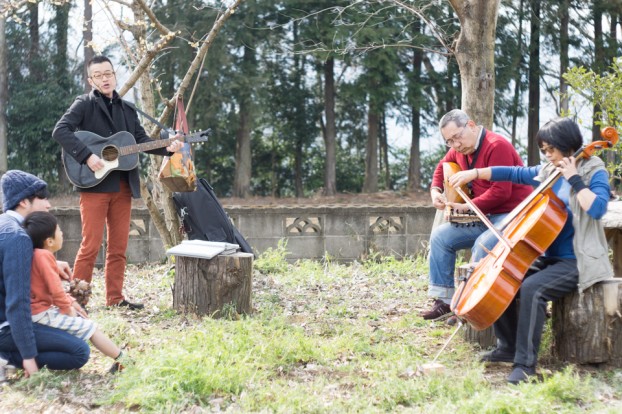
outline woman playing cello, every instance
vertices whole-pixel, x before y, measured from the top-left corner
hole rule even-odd
[[[497,348],[481,356],[483,362],[513,362],[513,369],[508,378],[508,382],[516,384],[527,380],[536,373],[537,355],[544,325],[547,302],[563,297],[578,287],[582,290],[601,280],[611,277],[613,273],[608,257],[608,247],[600,219],[606,213],[610,192],[607,171],[603,162],[597,156],[577,160],[573,155],[582,145],[582,138],[578,125],[569,118],[557,118],[546,123],[537,134],[537,142],[548,163],[531,167],[496,167],[467,170],[455,174],[448,180],[453,187],[463,185],[477,178],[493,181],[508,181],[536,186],[557,170],[564,176],[553,185],[553,191],[566,206],[568,217],[561,231],[542,257],[537,260],[525,277],[516,296],[507,309],[494,324],[494,331],[497,338]]]

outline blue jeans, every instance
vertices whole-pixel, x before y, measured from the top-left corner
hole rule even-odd
[[[62,330],[38,324],[33,324],[33,328],[38,354],[35,359],[39,368],[45,366],[49,369],[54,370],[68,370],[81,368],[88,362],[90,354],[90,347],[85,341],[81,340]],[[8,360],[10,364],[21,368],[23,359],[14,342],[11,333],[11,327],[7,326],[0,331],[0,356]]]
[[[497,242],[496,236],[481,221],[472,226],[468,226],[445,223],[433,230],[430,237],[429,272],[429,283],[428,296],[439,299],[446,303],[450,304],[455,288],[454,283],[455,261],[458,250],[472,248],[472,261],[478,261],[487,255],[486,249],[492,250]],[[494,224],[499,223],[507,214],[488,215],[489,220]]]

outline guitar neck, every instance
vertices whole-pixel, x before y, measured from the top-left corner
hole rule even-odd
[[[123,156],[124,155],[134,154],[134,153],[147,151],[155,149],[169,146],[174,140],[184,141],[184,137],[179,138],[174,138],[155,140],[151,142],[147,142],[139,144],[124,146],[119,149],[119,154]]]

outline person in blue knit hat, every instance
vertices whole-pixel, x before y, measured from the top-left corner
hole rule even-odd
[[[31,323],[30,284],[33,245],[31,239],[22,227],[25,215],[35,211],[48,211],[50,207],[46,182],[31,174],[17,170],[10,170],[3,175],[0,181],[3,196],[2,203],[4,212],[0,216],[0,382],[5,380],[5,369],[8,364],[23,368],[27,377],[38,371],[39,367],[47,366],[49,369],[60,370],[78,369],[88,362],[90,349],[87,343],[66,332],[50,327]],[[70,277],[69,265],[65,262],[60,262],[61,272]]]

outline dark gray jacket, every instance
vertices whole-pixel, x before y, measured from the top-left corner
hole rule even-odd
[[[92,153],[73,133],[79,130],[89,131],[103,137],[108,137],[120,131],[126,131],[132,134],[138,144],[151,141],[140,123],[134,105],[122,100],[115,90],[113,99],[105,97],[95,90],[77,97],[71,106],[57,123],[52,135],[54,139],[60,143],[66,153],[70,155],[79,163],[84,164]],[[126,176],[132,193],[132,197],[140,199],[140,181],[138,167],[128,172],[111,171],[107,177],[98,185],[88,188],[75,188],[78,191],[104,193],[102,192],[118,192],[120,188],[120,180]],[[170,155],[164,147],[147,152],[158,155]],[[110,100],[112,104],[112,117],[106,106],[105,100]]]

